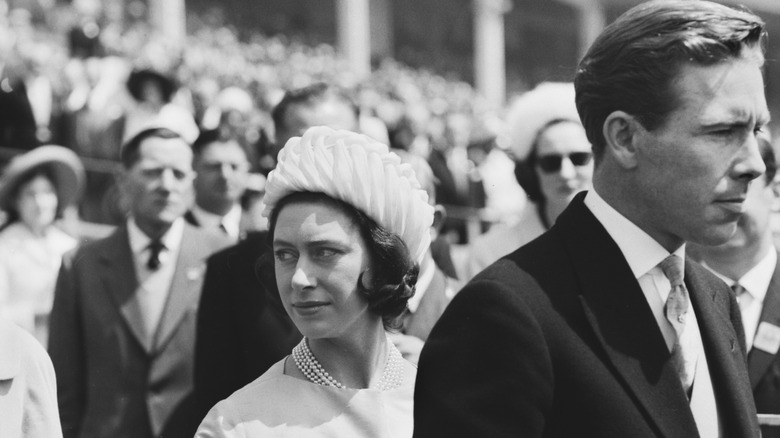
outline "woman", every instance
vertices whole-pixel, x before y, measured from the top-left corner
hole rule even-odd
[[[465,275],[468,280],[494,262],[537,237],[549,228],[577,193],[590,187],[593,170],[591,146],[579,119],[575,104],[575,90],[571,83],[543,83],[533,90],[521,96],[509,109],[507,120],[510,130],[511,145],[516,163],[515,173],[518,181],[531,202],[527,203],[518,222],[509,226],[497,226],[475,240],[471,245]]]
[[[429,246],[433,211],[410,166],[404,163],[383,144],[352,132],[316,127],[290,140],[280,152],[278,166],[269,176],[266,188],[264,213],[269,219],[269,237],[273,249],[275,281],[283,305],[304,338],[288,357],[274,365],[265,374],[214,407],[199,428],[197,437],[268,437],[278,436],[409,437],[412,433],[412,402],[416,368],[404,359],[388,339],[386,330],[394,327],[414,291],[419,263]]]
[[[63,254],[76,246],[78,241],[57,227],[56,221],[66,207],[76,200],[82,188],[84,179],[84,169],[78,157],[68,149],[54,145],[39,147],[13,159],[6,168],[0,180],[0,208],[5,212],[7,219],[0,233],[0,314],[34,334],[45,346],[48,315],[51,309],[54,287]]]

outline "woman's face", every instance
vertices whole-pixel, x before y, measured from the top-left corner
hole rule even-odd
[[[273,241],[274,263],[277,284],[284,307],[301,333],[310,339],[337,338],[346,334],[367,333],[366,328],[371,324],[381,323],[381,318],[369,312],[367,299],[358,291],[358,277],[369,269],[369,254],[358,227],[350,217],[336,207],[323,202],[311,201],[296,201],[282,207],[277,218]],[[364,284],[369,284],[368,272],[363,278]]]
[[[589,188],[591,184],[593,171],[593,162],[591,152],[591,146],[586,136],[584,128],[577,122],[564,121],[550,126],[541,133],[537,142],[535,170],[539,179],[541,191],[546,201],[551,204],[562,203],[568,204],[576,193]],[[587,162],[581,161],[587,156]]]
[[[46,177],[42,175],[38,175],[31,180],[23,184],[19,190],[16,201],[16,208],[23,223],[35,230],[44,228],[52,224],[56,217],[56,213],[58,202],[56,191],[51,181]]]

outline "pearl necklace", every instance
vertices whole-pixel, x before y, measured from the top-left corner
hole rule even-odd
[[[307,338],[303,338],[299,344],[292,351],[292,356],[295,363],[298,368],[310,382],[325,386],[329,386],[339,388],[346,388],[346,386],[339,382],[327,373],[311,351],[309,347]],[[401,354],[392,342],[388,338],[388,358],[379,383],[379,391],[385,391],[395,389],[401,386],[403,382],[403,359]]]

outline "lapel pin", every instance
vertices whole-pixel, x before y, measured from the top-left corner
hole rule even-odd
[[[198,267],[189,267],[186,272],[186,276],[188,280],[192,281],[197,280],[201,277],[201,274],[202,268]]]
[[[780,327],[777,326],[763,320],[759,325],[753,344],[753,347],[774,355],[780,348]]]

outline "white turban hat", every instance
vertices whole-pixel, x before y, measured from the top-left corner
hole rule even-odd
[[[521,160],[527,159],[541,129],[554,120],[569,120],[580,123],[580,119],[575,105],[575,91],[573,83],[551,82],[545,82],[540,84],[535,88],[519,96],[508,107],[506,118],[510,140],[510,147],[516,159]]]
[[[268,175],[263,202],[263,216],[269,217],[277,204],[285,197],[296,192],[318,192],[347,203],[362,211],[388,232],[398,235],[405,243],[412,257],[419,262],[430,245],[430,228],[433,221],[434,209],[428,202],[428,195],[421,187],[410,164],[402,163],[399,156],[389,151],[387,146],[364,135],[320,126],[308,129],[301,137],[292,137],[279,152],[277,167]]]

